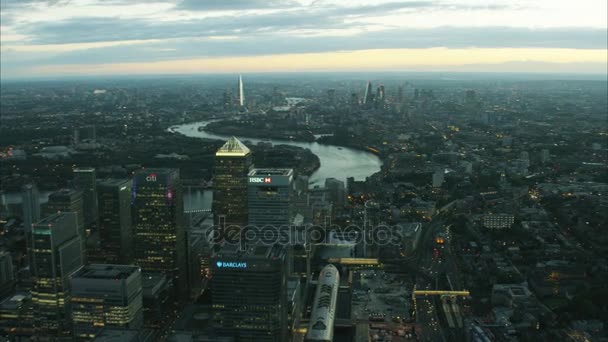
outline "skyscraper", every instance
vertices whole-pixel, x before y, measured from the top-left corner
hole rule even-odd
[[[74,336],[78,338],[90,338],[98,335],[102,328],[123,329],[141,329],[143,324],[142,276],[139,268],[135,266],[100,264],[93,264],[82,267],[71,276],[72,314]]]
[[[49,195],[48,202],[46,208],[46,215],[51,215],[60,212],[74,212],[76,215],[78,231],[79,234],[84,241],[85,236],[86,236],[84,220],[83,197],[83,193],[81,190],[69,189],[63,189]]]
[[[221,226],[222,229],[227,226],[232,225],[242,227],[246,225],[248,221],[247,202],[247,175],[252,166],[252,158],[251,151],[235,137],[231,137],[216,153],[214,169],[214,190],[212,207],[214,212],[216,225]]]
[[[0,300],[3,299],[12,294],[15,288],[15,276],[13,268],[12,258],[10,253],[0,250]]]
[[[162,169],[146,169],[136,172],[133,182],[132,196],[135,263],[141,267],[144,272],[161,272],[166,274],[173,282],[175,294],[182,298],[187,298],[188,294],[187,273],[187,250],[184,225],[182,189],[179,174],[179,169]]]
[[[244,107],[245,103],[244,90],[242,77],[243,76],[239,75],[238,86],[238,97],[239,105],[240,107]]]
[[[103,248],[104,259],[109,263],[129,264],[132,260],[133,236],[131,213],[131,201],[132,181],[125,179],[106,179],[98,183],[97,188],[98,201],[100,217],[99,224],[99,232],[100,244]]]
[[[32,224],[40,220],[40,208],[39,193],[35,184],[25,184],[22,188],[22,201],[23,217],[24,229],[28,259],[30,266],[32,263],[32,254],[31,247],[32,237],[31,233],[32,229]]]
[[[34,281],[32,292],[32,297],[34,312],[34,323],[35,335],[40,338],[64,337],[69,336],[71,331],[69,275],[83,264],[83,253],[81,239],[78,233],[76,214],[72,212],[61,212],[49,216],[34,224],[32,232],[33,264],[31,268]]]
[[[287,226],[291,224],[293,219],[293,169],[252,169],[248,175],[248,190],[249,224],[261,228],[267,225],[278,227]]]
[[[98,218],[98,208],[96,188],[96,170],[93,168],[76,168],[73,170],[74,178],[74,187],[82,191],[83,193],[83,210],[84,222],[86,229],[96,229]]]
[[[368,81],[366,86],[365,93],[363,101],[363,104],[367,107],[371,106],[373,102],[373,94],[372,85],[370,81]]]
[[[212,322],[213,329],[218,335],[234,337],[236,341],[267,342],[279,342],[288,341],[287,332],[287,298],[286,253],[284,247],[279,245],[267,246],[255,246],[243,251],[232,245],[225,245],[212,260],[211,300],[213,313]]]
[[[339,209],[344,207],[346,198],[346,193],[345,186],[344,182],[339,180],[335,178],[327,178],[325,181],[325,187],[329,195],[330,199],[334,205],[334,208]]]

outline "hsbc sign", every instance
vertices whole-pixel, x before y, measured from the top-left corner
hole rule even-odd
[[[250,177],[249,179],[249,183],[270,183],[272,182],[272,178],[268,177]]]

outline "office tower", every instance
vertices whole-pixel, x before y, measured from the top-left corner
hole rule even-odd
[[[238,97],[239,105],[240,107],[244,107],[245,103],[244,90],[242,77],[243,76],[239,75],[238,86]]]
[[[339,209],[344,207],[346,198],[346,193],[345,186],[344,182],[334,178],[327,178],[325,181],[325,187],[327,190],[330,199],[334,206],[334,208]]]
[[[366,86],[365,93],[363,101],[363,104],[367,107],[371,106],[373,102],[373,94],[372,85],[370,81],[368,81]]]
[[[252,166],[252,155],[250,150],[235,137],[232,137],[216,152],[214,170],[214,190],[212,208],[214,213],[216,225],[223,229],[224,227],[232,225],[240,227],[244,227],[247,223],[248,219],[247,204],[247,176]]]
[[[84,220],[83,197],[83,193],[81,190],[73,189],[63,189],[49,195],[48,202],[46,208],[45,215],[51,215],[60,212],[72,212],[76,213],[78,232],[82,239],[86,236]]]
[[[96,188],[96,170],[93,168],[75,168],[73,171],[74,177],[73,181],[75,189],[81,190],[83,193],[83,210],[84,222],[86,229],[95,229],[98,221],[98,206]]]
[[[69,336],[71,331],[69,275],[83,265],[83,253],[81,239],[79,234],[76,214],[72,212],[64,212],[51,215],[33,225],[33,264],[31,269],[34,281],[32,292],[33,309],[35,313],[34,318],[34,334],[41,338],[63,337]]]
[[[432,180],[432,186],[436,188],[442,186],[445,178],[445,174],[443,169],[439,169],[441,170],[437,170],[433,173]]]
[[[401,84],[398,88],[397,97],[397,101],[398,103],[402,103],[404,99],[403,94],[403,87]]]
[[[288,341],[287,330],[287,298],[286,255],[285,250],[281,245],[261,246],[255,246],[243,251],[232,245],[225,245],[212,259],[211,299],[212,303],[212,327],[217,335],[234,337],[236,341],[267,342],[279,342]]]
[[[187,250],[184,226],[182,188],[178,169],[146,169],[136,172],[133,182],[132,196],[134,243],[134,251],[135,263],[141,267],[143,272],[158,272],[167,274],[172,281],[175,294],[182,298],[188,298],[187,269]]]
[[[194,301],[201,295],[203,288],[203,278],[201,274],[201,264],[204,248],[204,236],[197,234],[192,234],[188,230],[187,237],[188,249],[187,253],[188,263],[188,283],[190,287],[190,299]]]
[[[1,300],[12,294],[15,289],[15,275],[13,269],[12,258],[9,252],[4,251],[0,251],[0,300]]]
[[[222,105],[225,110],[229,109],[232,107],[233,103],[232,97],[230,93],[225,91],[222,96]]]
[[[335,104],[335,96],[336,90],[332,88],[327,91],[327,100],[329,105],[331,105]]]
[[[550,154],[548,149],[542,149],[541,151],[540,160],[542,164],[543,164],[547,163],[550,159]]]
[[[248,175],[248,196],[249,218],[249,224],[261,228],[267,225],[278,227],[287,226],[291,224],[294,216],[292,207],[293,197],[293,169],[252,169]]]
[[[30,292],[19,292],[7,297],[3,300],[0,300],[0,336],[7,337],[9,341],[20,341],[24,340],[24,336],[31,336],[33,329],[33,321],[32,298]]]
[[[359,106],[359,99],[357,93],[351,93],[350,104],[351,108],[355,108]]]
[[[97,192],[100,218],[99,221],[99,234],[100,244],[103,248],[104,259],[109,263],[130,264],[132,260],[133,236],[131,213],[131,201],[132,181],[127,179],[106,179],[97,183]]]
[[[144,319],[144,327],[151,329],[158,330],[162,329],[170,318],[171,305],[170,300],[171,295],[170,280],[165,274],[159,273],[142,273],[143,287],[143,297]]]
[[[32,224],[40,220],[40,203],[39,198],[40,196],[37,188],[35,184],[25,184],[22,188],[22,204],[23,214],[24,230],[27,254],[29,265],[32,263],[31,238]]]
[[[75,338],[83,339],[93,339],[103,328],[120,329],[139,329],[143,327],[142,276],[139,267],[135,266],[102,264],[92,264],[79,268],[70,278],[72,302],[72,319]]]
[[[385,89],[384,85],[381,85],[377,88],[376,101],[381,102],[383,102],[385,98]]]
[[[76,127],[76,128],[73,129],[73,132],[71,141],[73,146],[78,145],[80,142],[80,129]]]

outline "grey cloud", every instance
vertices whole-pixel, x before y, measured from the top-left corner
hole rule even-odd
[[[26,61],[17,53],[5,52],[2,57],[4,66],[13,66],[67,64],[97,64],[159,61],[211,57],[268,55],[275,54],[322,52],[346,50],[407,48],[429,48],[436,47],[459,48],[477,47],[486,48],[519,47],[574,48],[607,49],[607,34],[605,30],[580,29],[576,30],[569,29],[535,30],[497,27],[485,28],[462,28],[443,27],[434,29],[398,30],[365,33],[352,37],[294,37],[263,35],[248,35],[236,40],[182,39],[157,43],[117,46],[76,51]]]
[[[204,19],[175,22],[160,22],[145,20],[123,20],[116,18],[77,18],[55,23],[47,23],[22,28],[21,32],[34,37],[31,43],[40,44],[80,43],[91,42],[142,39],[162,39],[209,36],[232,35],[242,32],[253,35],[256,31],[267,32],[295,29],[343,28],[348,26],[341,20],[337,20],[320,13],[294,14],[279,13],[260,15],[234,16],[213,17]]]
[[[176,7],[176,9],[185,10],[203,11],[224,10],[238,10],[255,9],[284,8],[297,5],[297,3],[292,1],[276,0],[183,0]]]

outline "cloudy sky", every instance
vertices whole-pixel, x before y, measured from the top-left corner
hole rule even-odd
[[[369,1],[347,0],[54,0],[1,0],[0,20],[1,78],[8,78],[83,75],[201,73],[217,72],[350,71],[398,70],[407,71],[466,71],[606,73],[608,60],[607,39],[607,0],[383,0]]]

